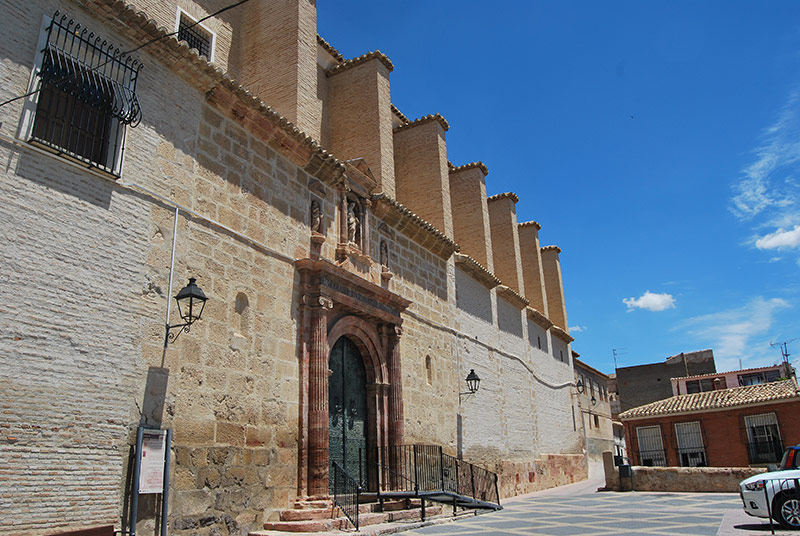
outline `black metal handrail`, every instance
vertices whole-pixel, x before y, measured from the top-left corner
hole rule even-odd
[[[332,462],[333,480],[333,496],[335,505],[340,509],[357,530],[359,530],[359,506],[360,496],[362,489],[357,480],[353,477],[335,461]]]
[[[377,482],[371,481],[369,487],[381,492],[407,492],[417,494],[443,492],[473,499],[479,501],[500,505],[497,475],[484,468],[444,453],[441,446],[417,444],[418,445],[402,445],[378,448],[376,453],[366,459],[373,459],[378,467]]]
[[[781,460],[784,450],[782,442],[779,438],[773,440],[750,442],[747,444],[749,461],[752,464],[777,463]]]

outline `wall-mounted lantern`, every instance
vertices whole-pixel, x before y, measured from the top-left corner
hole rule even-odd
[[[585,390],[585,387],[583,381],[579,379],[576,384],[576,389],[579,394],[583,394]]]
[[[181,318],[183,323],[172,325],[166,324],[165,348],[170,342],[174,342],[183,331],[189,331],[191,325],[201,317],[207,298],[201,288],[196,285],[196,278],[192,277],[184,288],[181,289],[175,297]],[[181,328],[176,332],[170,332],[176,328]]]
[[[475,372],[472,368],[469,373],[465,379],[467,386],[468,391],[459,393],[459,402],[461,397],[465,395],[469,395],[473,394],[477,392],[481,381],[479,377]]]
[[[595,396],[593,394],[590,400],[592,405],[595,406],[597,404],[597,400]]]

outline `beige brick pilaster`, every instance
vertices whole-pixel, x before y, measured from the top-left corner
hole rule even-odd
[[[486,194],[485,178],[489,171],[481,162],[477,162],[457,167],[449,167],[449,179],[451,206],[453,218],[453,230],[455,242],[459,244],[461,253],[468,255],[492,273],[494,270],[488,206]]]
[[[507,286],[511,288],[521,295],[525,295],[520,254],[519,240],[515,206],[518,201],[516,194],[509,192],[488,197],[488,207],[490,223],[493,261],[495,275]]]

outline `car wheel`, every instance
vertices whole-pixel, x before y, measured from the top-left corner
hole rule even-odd
[[[773,512],[775,518],[782,527],[788,529],[800,529],[800,496],[784,494],[776,498],[775,506]]]

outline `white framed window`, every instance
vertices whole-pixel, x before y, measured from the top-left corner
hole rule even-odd
[[[646,466],[666,466],[666,459],[660,426],[656,425],[651,426],[637,427],[636,430],[639,450],[640,464]]]
[[[55,153],[117,176],[121,173],[126,125],[136,126],[141,119],[141,111],[136,94],[136,85],[141,63],[78,23],[67,15],[56,11],[53,17],[44,17],[42,24],[29,86],[30,95],[24,104],[19,137]]]
[[[782,455],[783,447],[776,414],[772,412],[745,416],[744,418],[748,439],[748,453],[751,464],[760,464],[777,462]]]
[[[175,30],[178,31],[178,41],[186,41],[191,49],[196,49],[199,55],[206,57],[209,62],[214,61],[214,53],[216,41],[216,34],[201,24],[197,24],[197,21],[180,8],[177,8]]]
[[[675,430],[679,455],[681,466],[688,467],[694,467],[707,466],[706,454],[702,435],[701,426],[699,421],[691,421],[693,422],[675,423]]]

